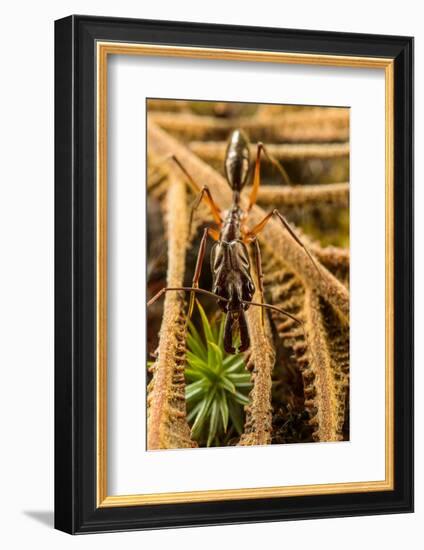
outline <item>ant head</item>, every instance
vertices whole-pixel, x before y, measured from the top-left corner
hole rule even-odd
[[[236,130],[231,133],[228,144],[225,159],[225,173],[229,184],[233,191],[241,191],[246,183],[248,177],[250,161],[249,148],[249,143],[245,134],[240,130]]]

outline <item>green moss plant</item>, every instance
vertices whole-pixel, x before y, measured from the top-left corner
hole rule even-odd
[[[241,434],[243,430],[244,406],[249,404],[248,394],[252,386],[250,379],[250,374],[246,371],[244,358],[242,354],[232,355],[226,354],[223,348],[224,317],[219,321],[210,322],[202,306],[197,301],[197,306],[200,316],[203,336],[190,321],[187,339],[187,347],[185,375],[186,379],[186,401],[188,414],[187,419],[191,428],[191,437],[202,446],[224,446],[234,437]]]

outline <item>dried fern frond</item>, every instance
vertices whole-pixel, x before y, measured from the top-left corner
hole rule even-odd
[[[147,99],[147,106],[149,111],[170,112],[190,112],[190,106],[192,102],[187,100],[160,99]]]
[[[314,106],[278,104],[259,104],[255,116],[264,119],[268,119],[278,114],[286,113],[307,113],[308,117],[312,117],[315,113],[318,116],[322,116],[323,107],[318,106]],[[344,111],[343,115],[347,115],[348,108],[338,107],[337,110],[340,111]],[[331,108],[330,111],[333,112],[335,108]],[[329,109],[325,107],[325,111],[328,111]]]
[[[339,347],[329,335],[328,330],[332,325],[330,320],[324,318],[320,298],[314,290],[307,288],[305,296],[305,311],[309,361],[308,368],[314,375],[314,380],[306,385],[305,392],[310,394],[309,399],[305,400],[305,408],[310,411],[312,417],[310,422],[316,429],[313,436],[320,441],[337,441],[343,439],[343,428],[346,392],[346,379],[348,367],[348,347],[344,341],[340,352]],[[344,361],[340,362],[340,356],[334,357],[334,353],[341,354]],[[343,334],[339,337],[343,340]],[[345,332],[341,329],[341,333]]]
[[[150,196],[158,200],[163,201],[168,191],[169,185],[169,164],[165,163],[162,159],[159,159],[148,151],[148,163],[147,186],[147,191]]]
[[[180,177],[182,176],[170,158],[165,159],[156,155],[149,151],[148,156],[148,164],[149,168],[147,182],[147,189],[150,196],[164,203],[169,186],[169,177],[177,172]],[[187,247],[190,246],[195,236],[200,225],[211,216],[206,204],[203,202],[197,207],[197,215],[192,220],[191,231],[188,237]],[[188,202],[192,203],[194,199],[193,191],[190,189],[186,189]],[[187,215],[190,216],[190,211],[187,209]]]
[[[349,286],[350,264],[350,255],[349,250],[342,248],[332,246],[324,247],[324,248],[316,244],[312,244],[311,249],[314,254],[325,267],[335,275],[335,277],[343,283],[347,287]]]
[[[271,394],[272,382],[272,372],[275,361],[275,351],[272,341],[272,335],[269,320],[260,307],[250,306],[246,313],[250,337],[250,348],[247,354],[247,369],[251,371],[253,387],[249,396],[252,403],[246,407],[246,420],[243,433],[239,444],[243,446],[256,445],[266,445],[271,443],[272,419]],[[260,294],[257,290],[252,301],[260,302]],[[254,276],[256,289],[258,287],[257,277]]]
[[[148,389],[148,430],[147,445],[149,450],[170,448],[193,447],[197,444],[190,439],[190,429],[186,419],[185,384],[184,375],[186,326],[185,322],[184,299],[177,292],[167,292],[164,299],[163,316],[157,357],[152,369],[153,377]],[[185,268],[186,246],[188,236],[185,184],[178,178],[170,179],[167,200],[168,263],[167,283],[169,287],[183,286]]]
[[[333,184],[307,185],[287,186],[262,185],[258,194],[258,202],[263,205],[268,205],[276,207],[284,206],[285,207],[303,207],[311,205],[315,206],[324,203],[339,208],[346,208],[349,203],[349,183],[335,183]]]
[[[343,439],[343,426],[349,367],[349,330],[340,320],[331,308],[325,304],[316,291],[305,285],[293,274],[286,269],[279,269],[277,264],[273,263],[265,249],[265,271],[267,275],[265,279],[266,288],[271,281],[273,286],[269,285],[271,302],[303,321],[304,327],[299,327],[291,318],[284,319],[273,313],[273,317],[277,332],[285,347],[290,349],[301,371],[304,382],[304,405],[310,416],[310,423],[314,428],[314,439],[320,441],[334,441]]]
[[[349,143],[315,143],[295,144],[291,143],[277,144],[267,143],[266,147],[269,153],[275,158],[280,161],[304,160],[309,159],[334,159],[349,156]],[[227,146],[226,141],[210,141],[206,142],[200,141],[193,141],[188,144],[191,151],[207,162],[212,163],[223,162]],[[251,143],[250,148],[250,153],[253,158],[256,153],[257,145]]]
[[[259,237],[261,241],[269,244],[279,259],[284,258],[284,262],[288,265],[305,281],[309,281],[330,304],[338,310],[347,324],[349,315],[349,295],[346,287],[335,278],[324,266],[320,266],[319,272],[302,249],[282,226],[278,220],[271,219]],[[207,185],[212,193],[217,204],[222,209],[228,208],[231,201],[231,191],[224,178],[211,167],[202,161],[184,145],[173,138],[150,120],[148,126],[148,133],[150,148],[154,154],[164,157],[174,153],[200,186]],[[266,214],[259,206],[255,205],[250,212],[249,219],[252,227],[262,221]]]
[[[268,143],[272,143],[281,141],[302,143],[313,142],[346,142],[349,137],[349,116],[346,109],[329,109],[324,114],[320,111],[311,110],[303,111],[295,111],[283,114],[278,114],[270,118],[248,117],[241,117],[229,120],[205,116],[197,116],[192,114],[151,112],[149,116],[150,120],[179,138],[186,138],[190,140],[226,140],[231,130],[236,127],[240,128],[247,132],[252,141],[261,140]]]
[[[314,440],[335,441],[345,438],[345,410],[348,397],[349,345],[349,251],[335,247],[322,247],[301,234],[302,241],[312,252],[319,266],[318,271],[300,246],[291,238],[278,219],[272,219],[259,236],[263,255],[267,297],[269,302],[286,310],[304,322],[302,326],[273,312],[272,317],[278,336],[292,356],[297,369],[302,372],[304,407],[308,412],[314,431]],[[267,317],[264,328],[260,320],[260,309],[252,306],[246,311],[252,344],[247,355],[254,385],[250,395],[251,404],[246,411],[246,422],[240,445],[258,445],[271,443],[272,427],[271,386],[275,355],[270,324]],[[231,191],[225,179],[209,165],[204,162],[185,145],[157,126],[152,120],[161,121],[167,127],[166,113],[151,113],[148,124],[149,154],[155,161],[174,153],[200,187],[207,185],[219,207],[224,210],[231,204]],[[349,194],[348,184],[289,187],[262,187],[259,199],[262,204],[282,207],[316,205],[319,201],[339,206],[348,206]],[[186,132],[190,139],[197,139],[196,128],[201,128],[200,136],[209,135],[205,125],[210,118],[212,130],[235,127],[240,119],[230,121],[197,116],[192,119],[194,126]],[[168,162],[162,169],[161,177],[153,187],[154,194],[159,190],[163,199],[168,177],[183,177],[179,169]],[[347,114],[345,109],[342,114],[330,113],[330,126],[339,130],[345,128]],[[249,227],[259,224],[267,213],[255,204],[249,216]],[[165,415],[165,445],[176,444],[178,440],[171,435],[170,416]],[[185,136],[184,130],[178,126],[184,118],[188,124],[191,115],[172,115],[177,124],[171,129],[175,134]],[[203,204],[196,214],[197,224],[210,216]],[[314,128],[323,118],[318,109],[309,129]],[[265,127],[262,120],[251,117],[249,122],[257,128]],[[178,321],[163,318],[163,327],[169,323],[178,330]],[[296,126],[305,114],[292,117],[292,127]],[[183,435],[185,446],[192,446],[186,430]],[[151,404],[162,396],[159,391],[151,397]],[[184,411],[180,417],[185,431],[187,427]],[[181,287],[183,275],[173,285]],[[166,337],[161,333],[160,349],[163,338],[171,338],[170,334]],[[284,116],[290,120],[289,115],[299,114],[293,111]],[[267,119],[266,126],[274,128]],[[152,389],[152,395],[156,384],[157,376]],[[181,391],[178,398],[180,407]],[[302,379],[297,375],[301,386]]]

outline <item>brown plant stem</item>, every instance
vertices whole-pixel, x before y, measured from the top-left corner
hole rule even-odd
[[[179,293],[170,292],[165,294],[163,310],[163,315],[157,357],[153,367],[153,379],[149,385],[148,398],[148,430],[147,445],[149,450],[156,449],[190,447],[197,446],[190,438],[190,430],[186,418],[184,367],[185,363],[185,337],[186,329],[184,307],[184,300]],[[186,200],[186,188],[184,182],[178,177],[173,177],[170,182],[167,200],[168,262],[167,286],[183,286],[185,268],[186,246],[188,235]]]
[[[275,361],[275,352],[272,342],[272,336],[270,324],[267,315],[258,307],[250,306],[246,313],[249,328],[250,342],[250,348],[247,354],[247,369],[252,371],[252,379],[253,387],[250,393],[251,404],[246,407],[246,420],[243,434],[238,445],[246,446],[253,445],[267,445],[271,443],[272,421],[271,391],[272,387],[272,372]],[[260,294],[257,290],[252,301],[260,302]],[[256,289],[258,287],[257,277],[254,276]]]
[[[178,100],[156,99],[147,99],[147,106],[148,110],[154,111],[167,112],[190,112],[191,101],[185,100]]]
[[[342,325],[334,310],[322,301],[318,294],[306,286],[293,274],[286,269],[281,269],[272,256],[271,252],[267,247],[263,247],[263,257],[265,274],[265,289],[270,296],[272,303],[293,314],[304,323],[303,327],[274,313],[272,315],[277,333],[285,348],[291,350],[289,354],[302,374],[303,382],[304,405],[311,416],[314,439],[320,441],[343,439],[343,429],[347,396],[349,369],[349,328]],[[314,251],[320,247],[313,247]]]
[[[317,257],[321,264],[325,265],[330,271],[342,273],[348,275],[350,266],[350,255],[349,250],[342,248],[332,246],[324,247],[315,244],[311,244],[311,249],[316,258]]]
[[[306,330],[308,345],[309,369],[314,375],[313,384],[305,383],[305,407],[310,413],[312,418],[310,422],[315,428],[314,437],[319,441],[337,441],[342,440],[342,423],[339,417],[339,398],[338,385],[334,378],[329,342],[324,320],[321,310],[319,295],[313,290],[307,287],[305,295],[305,304]]]
[[[287,186],[262,185],[258,194],[258,202],[263,205],[271,205],[277,207],[283,206],[288,207],[294,206],[299,207],[310,205],[315,205],[318,203],[326,203],[341,208],[346,208],[349,203],[349,183],[335,183],[333,184],[307,185]]]
[[[282,144],[266,144],[269,153],[280,161],[286,161],[312,159],[333,159],[349,156],[349,143],[329,143],[297,144],[288,143]],[[199,141],[191,141],[189,145],[190,150],[204,160],[211,163],[220,161],[223,162],[227,145],[226,141],[211,141],[207,142]],[[257,144],[250,144],[250,150],[251,158],[255,157]]]
[[[330,109],[323,112],[314,110],[289,112],[284,114],[278,114],[269,118],[263,117],[240,117],[229,120],[206,116],[200,116],[182,113],[169,113],[153,112],[149,113],[149,119],[173,134],[191,140],[226,140],[230,132],[235,128],[240,128],[246,131],[252,141],[261,140],[268,143],[283,141],[300,143],[315,142],[330,142],[334,141],[343,142],[347,141],[349,137],[349,115],[347,109]]]

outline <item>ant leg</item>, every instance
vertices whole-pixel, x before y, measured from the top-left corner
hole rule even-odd
[[[257,151],[255,165],[253,182],[252,186],[252,190],[249,199],[249,204],[247,210],[249,212],[256,202],[259,189],[260,185],[260,171],[261,153],[263,152],[270,163],[277,169],[286,185],[291,185],[290,179],[287,173],[283,167],[278,160],[273,157],[267,150],[263,143],[259,142],[257,146]]]
[[[262,231],[272,216],[276,216],[281,222],[283,226],[288,232],[292,238],[296,241],[298,245],[302,247],[321,276],[321,273],[318,265],[309,251],[296,234],[287,221],[283,215],[275,208],[273,211],[266,215],[264,219],[259,223],[250,231],[247,233],[246,237],[251,240]]]
[[[202,200],[205,199],[210,209],[215,222],[219,227],[222,225],[222,219],[220,214],[220,210],[214,201],[208,187],[204,186],[195,200],[192,205],[191,210],[189,222],[189,228],[188,233],[190,236],[194,214],[194,213],[199,206]]]
[[[201,191],[201,187],[195,181],[183,165],[179,160],[174,154],[169,154],[156,161],[153,164],[153,171],[156,167],[156,169],[163,164],[167,163],[169,161],[173,161],[178,167],[185,176],[188,181],[190,187],[195,194],[199,193]]]
[[[251,306],[255,306],[272,310],[291,319],[297,323],[302,329],[304,338],[307,343],[308,340],[307,335],[304,323],[299,319],[287,311],[272,305],[263,303],[250,302],[246,301],[241,302],[245,304]],[[312,355],[313,362],[315,362],[314,356]]]
[[[255,164],[253,181],[251,193],[249,199],[249,204],[247,210],[248,213],[256,202],[259,188],[260,184],[260,162],[261,152],[263,148],[263,145],[260,141],[257,146],[257,151]]]
[[[215,222],[220,226],[223,223],[220,215],[220,210],[214,201],[210,192],[207,186],[200,187],[195,181],[180,161],[175,155],[172,154],[162,159],[162,163],[171,160],[176,164],[186,177],[193,192],[199,195],[194,202],[191,210],[189,226],[189,233],[190,235],[192,221],[194,212],[198,207],[204,197],[210,209]]]
[[[162,160],[165,161],[172,160],[176,164],[186,177],[191,188],[194,193],[199,193],[201,190],[201,188],[195,181],[180,161],[174,154],[171,154],[167,156]]]
[[[228,302],[229,300],[225,298],[219,297],[215,293],[200,288],[188,287],[164,287],[147,302],[147,307],[149,307],[164,295],[167,291],[174,291],[191,292],[212,297],[216,299],[218,298],[224,302]]]
[[[262,145],[262,149],[268,161],[276,168],[280,175],[285,185],[292,185],[291,181],[286,171],[283,166],[274,156],[269,153],[265,145],[263,143]]]
[[[250,306],[250,305],[272,310],[277,312],[283,315],[288,317],[294,321],[298,324],[303,326],[303,322],[299,319],[290,313],[283,309],[269,304],[263,303],[244,301],[242,301],[242,303]]]
[[[220,234],[212,228],[208,227],[204,229],[204,231],[200,245],[194,274],[191,287],[178,287],[168,288],[170,287],[163,288],[154,296],[148,301],[147,306],[148,307],[154,303],[167,291],[181,291],[190,292],[190,299],[188,317],[188,321],[191,317],[194,306],[194,300],[196,292],[205,295],[211,296],[217,299],[217,297],[214,293],[198,288],[198,282],[200,278],[206,247],[206,242],[208,235],[217,240]],[[227,299],[221,298],[225,301]]]
[[[187,178],[193,190],[200,195],[195,200],[193,204],[190,216],[189,229],[189,233],[190,235],[191,226],[194,212],[200,204],[204,197],[210,209],[215,222],[219,225],[223,224],[220,214],[220,210],[214,201],[208,187],[204,185],[202,188],[197,184],[189,173],[183,165],[175,155],[173,155],[169,158],[174,161]]]
[[[203,234],[199,247],[195,270],[192,282],[192,288],[198,288],[198,283],[200,278],[206,247],[206,241],[209,234],[209,228],[205,228]],[[190,298],[188,314],[188,320],[191,318],[194,306],[195,293],[191,291]]]

